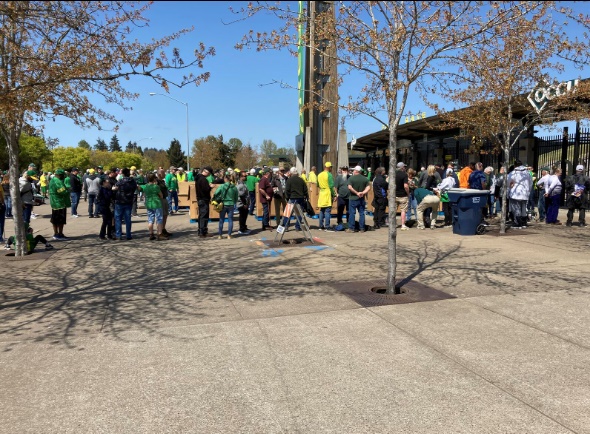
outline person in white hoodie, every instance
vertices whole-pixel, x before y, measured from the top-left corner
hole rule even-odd
[[[537,204],[539,215],[539,221],[544,223],[546,216],[546,202],[545,198],[546,186],[548,186],[551,175],[545,167],[541,169],[541,178],[537,182],[537,187],[539,192],[538,199],[538,204]]]
[[[533,184],[531,175],[527,167],[517,160],[515,164],[515,168],[508,176],[508,182],[510,202],[510,211],[512,212],[514,221],[513,224],[513,228],[519,229],[527,227],[527,204]]]

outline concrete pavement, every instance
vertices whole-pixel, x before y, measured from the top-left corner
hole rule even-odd
[[[316,432],[391,433],[590,433],[590,284],[588,280],[590,229],[540,225],[498,237],[496,227],[483,236],[461,237],[447,229],[398,231],[398,277],[428,287],[455,297],[447,300],[365,307],[340,288],[348,282],[368,282],[385,279],[387,267],[387,232],[382,230],[360,234],[313,232],[320,242],[315,246],[268,246],[264,238],[274,238],[274,232],[258,232],[261,224],[252,218],[248,224],[254,233],[230,240],[200,239],[186,212],[169,217],[168,231],[175,233],[169,241],[149,242],[144,209],[133,219],[133,241],[101,242],[97,236],[100,219],[69,219],[65,232],[71,240],[53,243],[57,250],[16,260],[0,257],[4,280],[0,297],[0,432],[13,433]],[[33,229],[45,236],[51,236],[48,204],[34,208],[42,217],[32,221]],[[289,230],[285,240],[300,235]],[[210,222],[210,231],[215,232],[217,222]]]

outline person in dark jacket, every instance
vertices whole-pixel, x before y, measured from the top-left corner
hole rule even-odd
[[[200,238],[208,238],[208,231],[209,209],[211,198],[211,185],[208,178],[212,174],[213,170],[210,166],[205,166],[199,175],[198,173],[195,180],[195,189],[197,197],[199,213],[198,214],[198,234]]]
[[[99,234],[99,238],[102,240],[110,239],[114,239],[113,210],[114,205],[113,198],[114,197],[112,187],[107,177],[102,182],[102,183],[96,199],[97,206],[100,210],[102,218],[101,228]]]
[[[78,217],[77,210],[78,205],[82,192],[83,185],[81,180],[78,176],[79,172],[79,168],[72,168],[69,177],[69,183],[71,203],[71,215],[74,219]]]
[[[297,168],[293,167],[290,170],[290,177],[287,179],[285,189],[285,197],[288,203],[293,205],[298,204],[301,206],[301,210],[305,213],[305,199],[308,199],[308,190],[307,185],[304,179],[300,177]],[[301,223],[299,218],[296,214],[296,221],[295,225],[296,231],[301,231]],[[287,229],[290,221],[290,215],[289,218],[285,217],[284,216],[282,225]]]
[[[387,201],[388,184],[384,177],[385,171],[385,167],[378,167],[375,171],[375,177],[373,181],[374,201],[374,229],[378,229],[386,226],[386,215],[385,211],[387,207],[388,199]]]
[[[137,185],[135,179],[130,177],[130,169],[125,167],[122,171],[123,178],[116,183],[115,188],[115,235],[117,240],[122,240],[122,220],[125,219],[126,231],[126,239],[131,241],[131,215],[134,196],[137,191]]]
[[[576,169],[576,173],[567,177],[565,182],[566,206],[568,209],[566,226],[572,226],[574,210],[579,209],[579,227],[586,227],[585,218],[585,212],[588,207],[588,195],[590,191],[590,178],[584,174],[584,165],[577,165]]]
[[[350,216],[349,213],[349,205],[350,191],[348,188],[348,180],[350,177],[348,165],[341,168],[341,173],[336,178],[335,182],[335,186],[337,194],[337,225],[343,225],[343,218],[344,212],[346,209],[346,218],[348,222]]]

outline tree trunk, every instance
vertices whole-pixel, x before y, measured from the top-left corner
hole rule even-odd
[[[507,196],[509,187],[508,182],[508,172],[510,152],[510,147],[506,146],[504,148],[505,156],[504,161],[505,159],[504,168],[503,180],[502,203],[502,209],[500,229],[500,234],[506,234],[506,222],[508,214],[507,203]]]
[[[27,253],[26,242],[26,231],[24,226],[23,211],[23,204],[20,192],[19,180],[20,176],[19,169],[19,138],[20,134],[13,127],[5,136],[7,144],[9,165],[10,187],[13,211],[13,219],[15,230],[15,256],[23,256]]]
[[[389,216],[388,239],[388,267],[387,286],[386,293],[391,294],[396,293],[396,274],[397,263],[396,259],[397,247],[396,242],[397,236],[396,213],[397,209],[396,204],[396,186],[395,179],[397,162],[396,157],[397,139],[395,126],[390,121],[389,146],[389,163],[388,174],[389,178],[388,197]]]

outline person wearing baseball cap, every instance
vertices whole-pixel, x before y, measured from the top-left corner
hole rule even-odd
[[[61,168],[57,168],[54,175],[49,182],[49,189],[50,205],[52,210],[51,221],[54,231],[53,240],[65,240],[67,239],[63,232],[63,228],[66,223],[67,215],[67,207],[69,207],[71,203],[70,195],[65,185],[65,171]]]
[[[567,177],[565,181],[566,206],[568,209],[566,226],[572,226],[574,210],[579,210],[579,215],[578,219],[580,227],[586,227],[585,218],[585,212],[589,205],[588,195],[590,191],[590,179],[584,172],[584,165],[576,165],[576,173]]]
[[[317,180],[319,191],[318,204],[316,205],[320,208],[319,219],[319,230],[323,230],[332,232],[333,230],[330,224],[331,214],[331,210],[333,203],[337,196],[333,176],[331,172],[332,168],[331,162],[326,162],[324,165],[324,170],[318,175]]]
[[[256,169],[252,168],[246,178],[245,182],[248,190],[249,200],[249,204],[248,211],[249,215],[254,215],[254,209],[256,205],[256,184],[259,180],[256,174]]]

